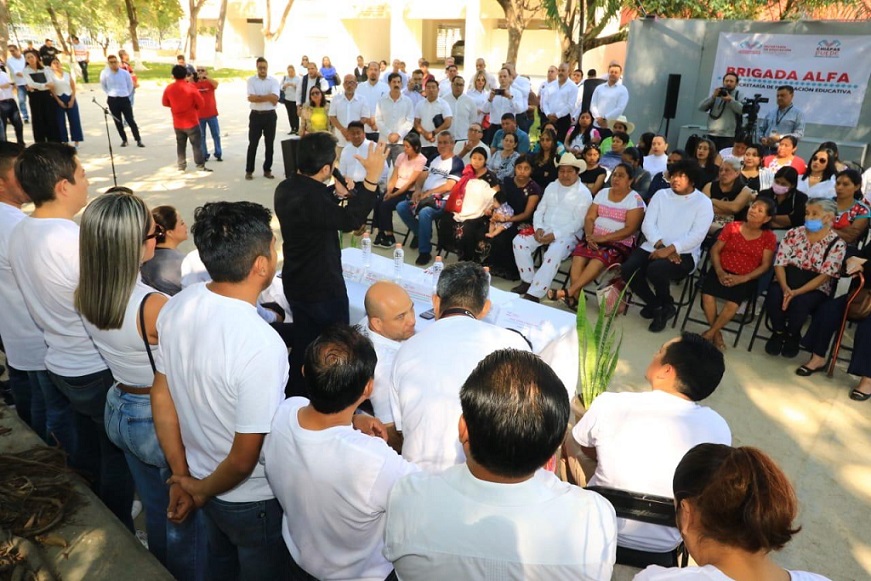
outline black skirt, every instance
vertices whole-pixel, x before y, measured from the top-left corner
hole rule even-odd
[[[702,287],[702,293],[733,303],[740,304],[751,297],[755,288],[757,288],[759,280],[751,280],[744,283],[728,287],[722,285],[715,272],[712,269],[705,277]]]

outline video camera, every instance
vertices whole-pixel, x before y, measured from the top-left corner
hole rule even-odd
[[[746,98],[742,100],[743,108],[742,113],[751,116],[757,116],[760,109],[760,104],[770,103],[770,99],[762,96],[757,93],[751,98]]]

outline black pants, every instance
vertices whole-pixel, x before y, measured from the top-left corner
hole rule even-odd
[[[381,233],[388,231],[393,232],[393,215],[397,205],[402,201],[407,200],[407,195],[401,194],[390,199],[385,202],[383,199],[383,195],[376,198],[373,216],[373,227],[378,228]]]
[[[186,146],[189,141],[193,149],[193,156],[196,166],[200,167],[204,166],[205,162],[202,146],[202,136],[199,125],[185,129],[181,129],[175,128],[175,132],[177,148],[177,163],[180,170],[186,169]]]
[[[287,113],[289,123],[291,131],[298,134],[300,122],[298,114],[296,102],[292,101],[285,101],[284,103]]]
[[[673,304],[673,299],[670,292],[670,285],[672,281],[683,279],[693,271],[694,261],[691,254],[681,254],[681,264],[676,264],[667,259],[650,260],[648,256],[652,253],[637,247],[622,265],[621,270],[622,279],[629,281],[631,276],[630,288],[637,295],[649,306],[656,308]]]
[[[60,142],[60,134],[59,127],[57,123],[57,104],[50,91],[33,90],[28,92],[34,142]]]
[[[782,310],[783,292],[776,280],[769,287],[765,303],[765,308],[775,332],[785,332],[792,335],[800,334],[802,328],[807,319],[827,298],[826,294],[818,290],[797,296],[792,299],[786,311]]]
[[[348,297],[341,297],[316,303],[288,300],[293,317],[293,340],[291,350],[289,381],[286,390],[287,397],[300,396],[308,397],[308,390],[302,374],[305,350],[321,333],[328,326],[334,324],[349,324],[349,310]]]
[[[107,100],[109,109],[113,116],[114,123],[123,143],[128,141],[123,122],[125,120],[133,135],[135,141],[139,143],[141,139],[138,127],[134,119],[133,114],[132,105],[129,97],[113,97],[109,96]]]
[[[255,162],[257,149],[262,135],[265,142],[265,156],[263,166],[264,172],[271,172],[273,163],[274,141],[276,132],[277,116],[275,109],[271,111],[251,111],[249,115],[248,147],[247,151],[246,168],[246,173],[253,173]]]
[[[6,129],[11,124],[14,128],[17,144],[24,145],[23,130],[23,124],[18,107],[15,99],[8,99],[0,101],[0,119],[2,119],[4,130],[4,139],[6,139]]]
[[[88,71],[88,62],[86,61],[78,61],[78,63],[82,72],[83,81],[84,83],[88,83],[89,82]]]
[[[555,125],[557,136],[557,140],[561,142],[565,142],[566,135],[572,125],[571,120],[571,114],[569,114],[556,120]]]
[[[437,157],[439,156],[438,150],[436,146],[426,146],[421,148],[420,152],[423,154],[427,161],[427,164]]]

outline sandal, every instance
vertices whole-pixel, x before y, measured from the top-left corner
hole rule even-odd
[[[546,294],[546,298],[551,301],[556,301],[563,300],[566,296],[564,289],[554,289],[550,288]]]
[[[569,296],[564,296],[562,300],[568,309],[573,312],[577,312],[578,308],[578,301],[576,298]]]
[[[871,393],[864,393],[857,389],[853,389],[850,394],[850,399],[856,401],[865,401],[871,398]]]

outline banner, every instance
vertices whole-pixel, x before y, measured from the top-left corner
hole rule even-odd
[[[777,86],[790,85],[795,89],[794,106],[802,111],[806,123],[856,127],[865,96],[871,71],[871,35],[809,35],[720,33],[712,78],[710,94],[722,84],[723,75],[732,71],[740,77],[739,89],[745,99],[757,94],[770,99],[769,103],[761,105],[759,119],[776,106],[775,95]]]

